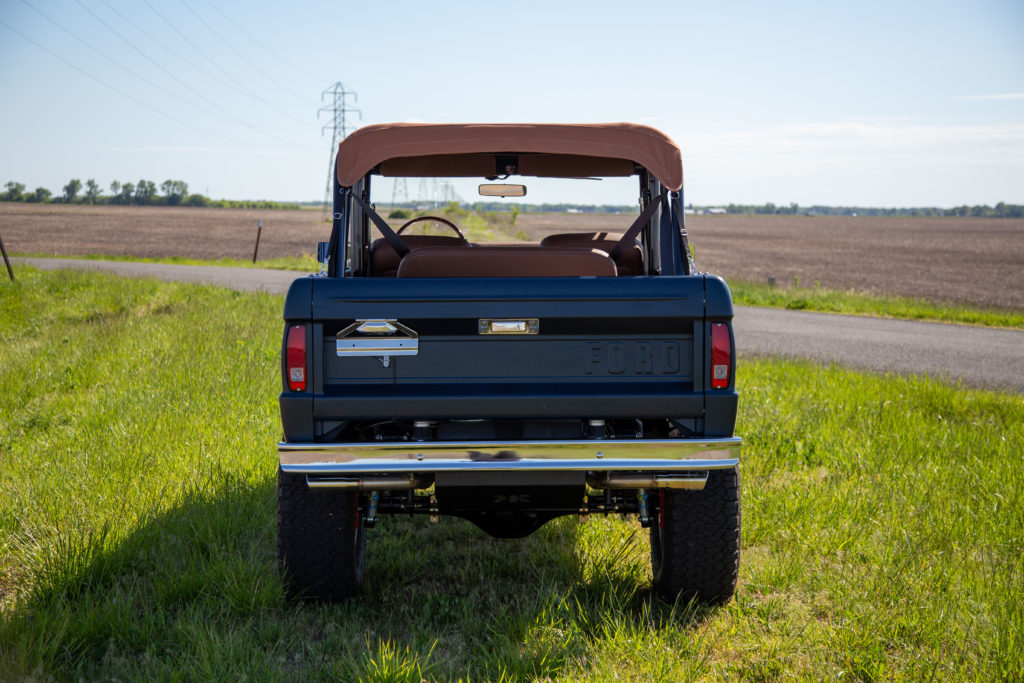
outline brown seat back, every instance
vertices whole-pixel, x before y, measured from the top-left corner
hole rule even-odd
[[[596,250],[580,248],[558,248],[534,246],[481,248],[427,247],[416,249],[405,256],[400,263],[397,276],[403,278],[472,277],[536,277],[559,276],[616,276],[615,264],[607,254]]]
[[[370,255],[373,276],[395,277],[399,266],[401,259],[390,244],[384,238],[378,238],[371,244]],[[468,246],[468,242],[458,237],[445,235],[402,235],[400,238],[411,250],[429,246],[447,246],[451,247]]]
[[[543,247],[571,247],[597,249],[610,254],[624,234],[622,233],[596,232],[579,232],[577,233],[563,233],[548,235],[539,243]],[[620,276],[631,276],[645,274],[643,252],[639,244],[635,244],[632,248],[627,248],[615,262]]]

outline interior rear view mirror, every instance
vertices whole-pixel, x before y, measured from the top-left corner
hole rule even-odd
[[[480,195],[488,197],[524,197],[527,193],[527,189],[525,185],[517,184],[480,184],[478,190]]]

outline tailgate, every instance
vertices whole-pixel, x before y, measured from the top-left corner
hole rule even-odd
[[[699,417],[704,411],[703,360],[704,285],[702,276],[631,278],[355,279],[313,278],[311,284],[313,413],[314,420],[418,418],[422,419],[516,417],[614,418]],[[355,322],[364,320],[394,321],[395,333],[357,332]]]

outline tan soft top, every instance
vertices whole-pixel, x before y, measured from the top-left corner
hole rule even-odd
[[[680,150],[668,136],[651,127],[626,123],[583,124],[444,124],[393,123],[367,126],[356,131],[340,143],[337,159],[337,175],[340,186],[349,187],[375,168],[384,176],[485,177],[504,174],[496,171],[496,155],[517,154],[519,175],[557,177],[604,176],[626,176],[634,174],[634,163],[643,166],[668,189],[679,190],[683,181]]]

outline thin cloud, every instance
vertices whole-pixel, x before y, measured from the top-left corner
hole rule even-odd
[[[1003,93],[999,94],[973,95],[960,96],[955,99],[960,100],[1011,100],[1024,99],[1024,93]]]

